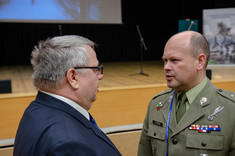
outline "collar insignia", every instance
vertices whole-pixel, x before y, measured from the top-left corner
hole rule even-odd
[[[207,97],[202,97],[200,101],[201,105],[206,102],[207,102]]]
[[[162,109],[163,103],[161,102],[160,101],[158,105],[157,103],[156,109],[159,110],[161,107]]]

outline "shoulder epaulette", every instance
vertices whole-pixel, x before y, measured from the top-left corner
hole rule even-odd
[[[156,98],[169,93],[173,91],[173,89],[169,89],[165,90],[156,95],[152,98],[152,100],[156,99]]]
[[[217,93],[230,100],[234,102],[235,102],[235,93],[233,92],[221,89],[219,89],[218,88]]]

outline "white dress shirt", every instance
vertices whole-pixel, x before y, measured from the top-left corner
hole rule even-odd
[[[88,112],[78,104],[75,102],[65,97],[55,94],[43,91],[40,90],[40,91],[53,97],[62,101],[66,103],[72,107],[79,112],[89,120],[90,120],[90,117]]]

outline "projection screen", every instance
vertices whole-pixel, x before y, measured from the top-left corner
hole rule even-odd
[[[44,23],[81,23],[114,24],[122,24],[121,11],[121,0],[0,0],[0,22],[11,22]]]

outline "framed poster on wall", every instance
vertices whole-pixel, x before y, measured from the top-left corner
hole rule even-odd
[[[207,9],[203,10],[203,34],[209,42],[211,53],[209,64],[234,64],[235,66],[235,8],[225,8],[221,9]]]

